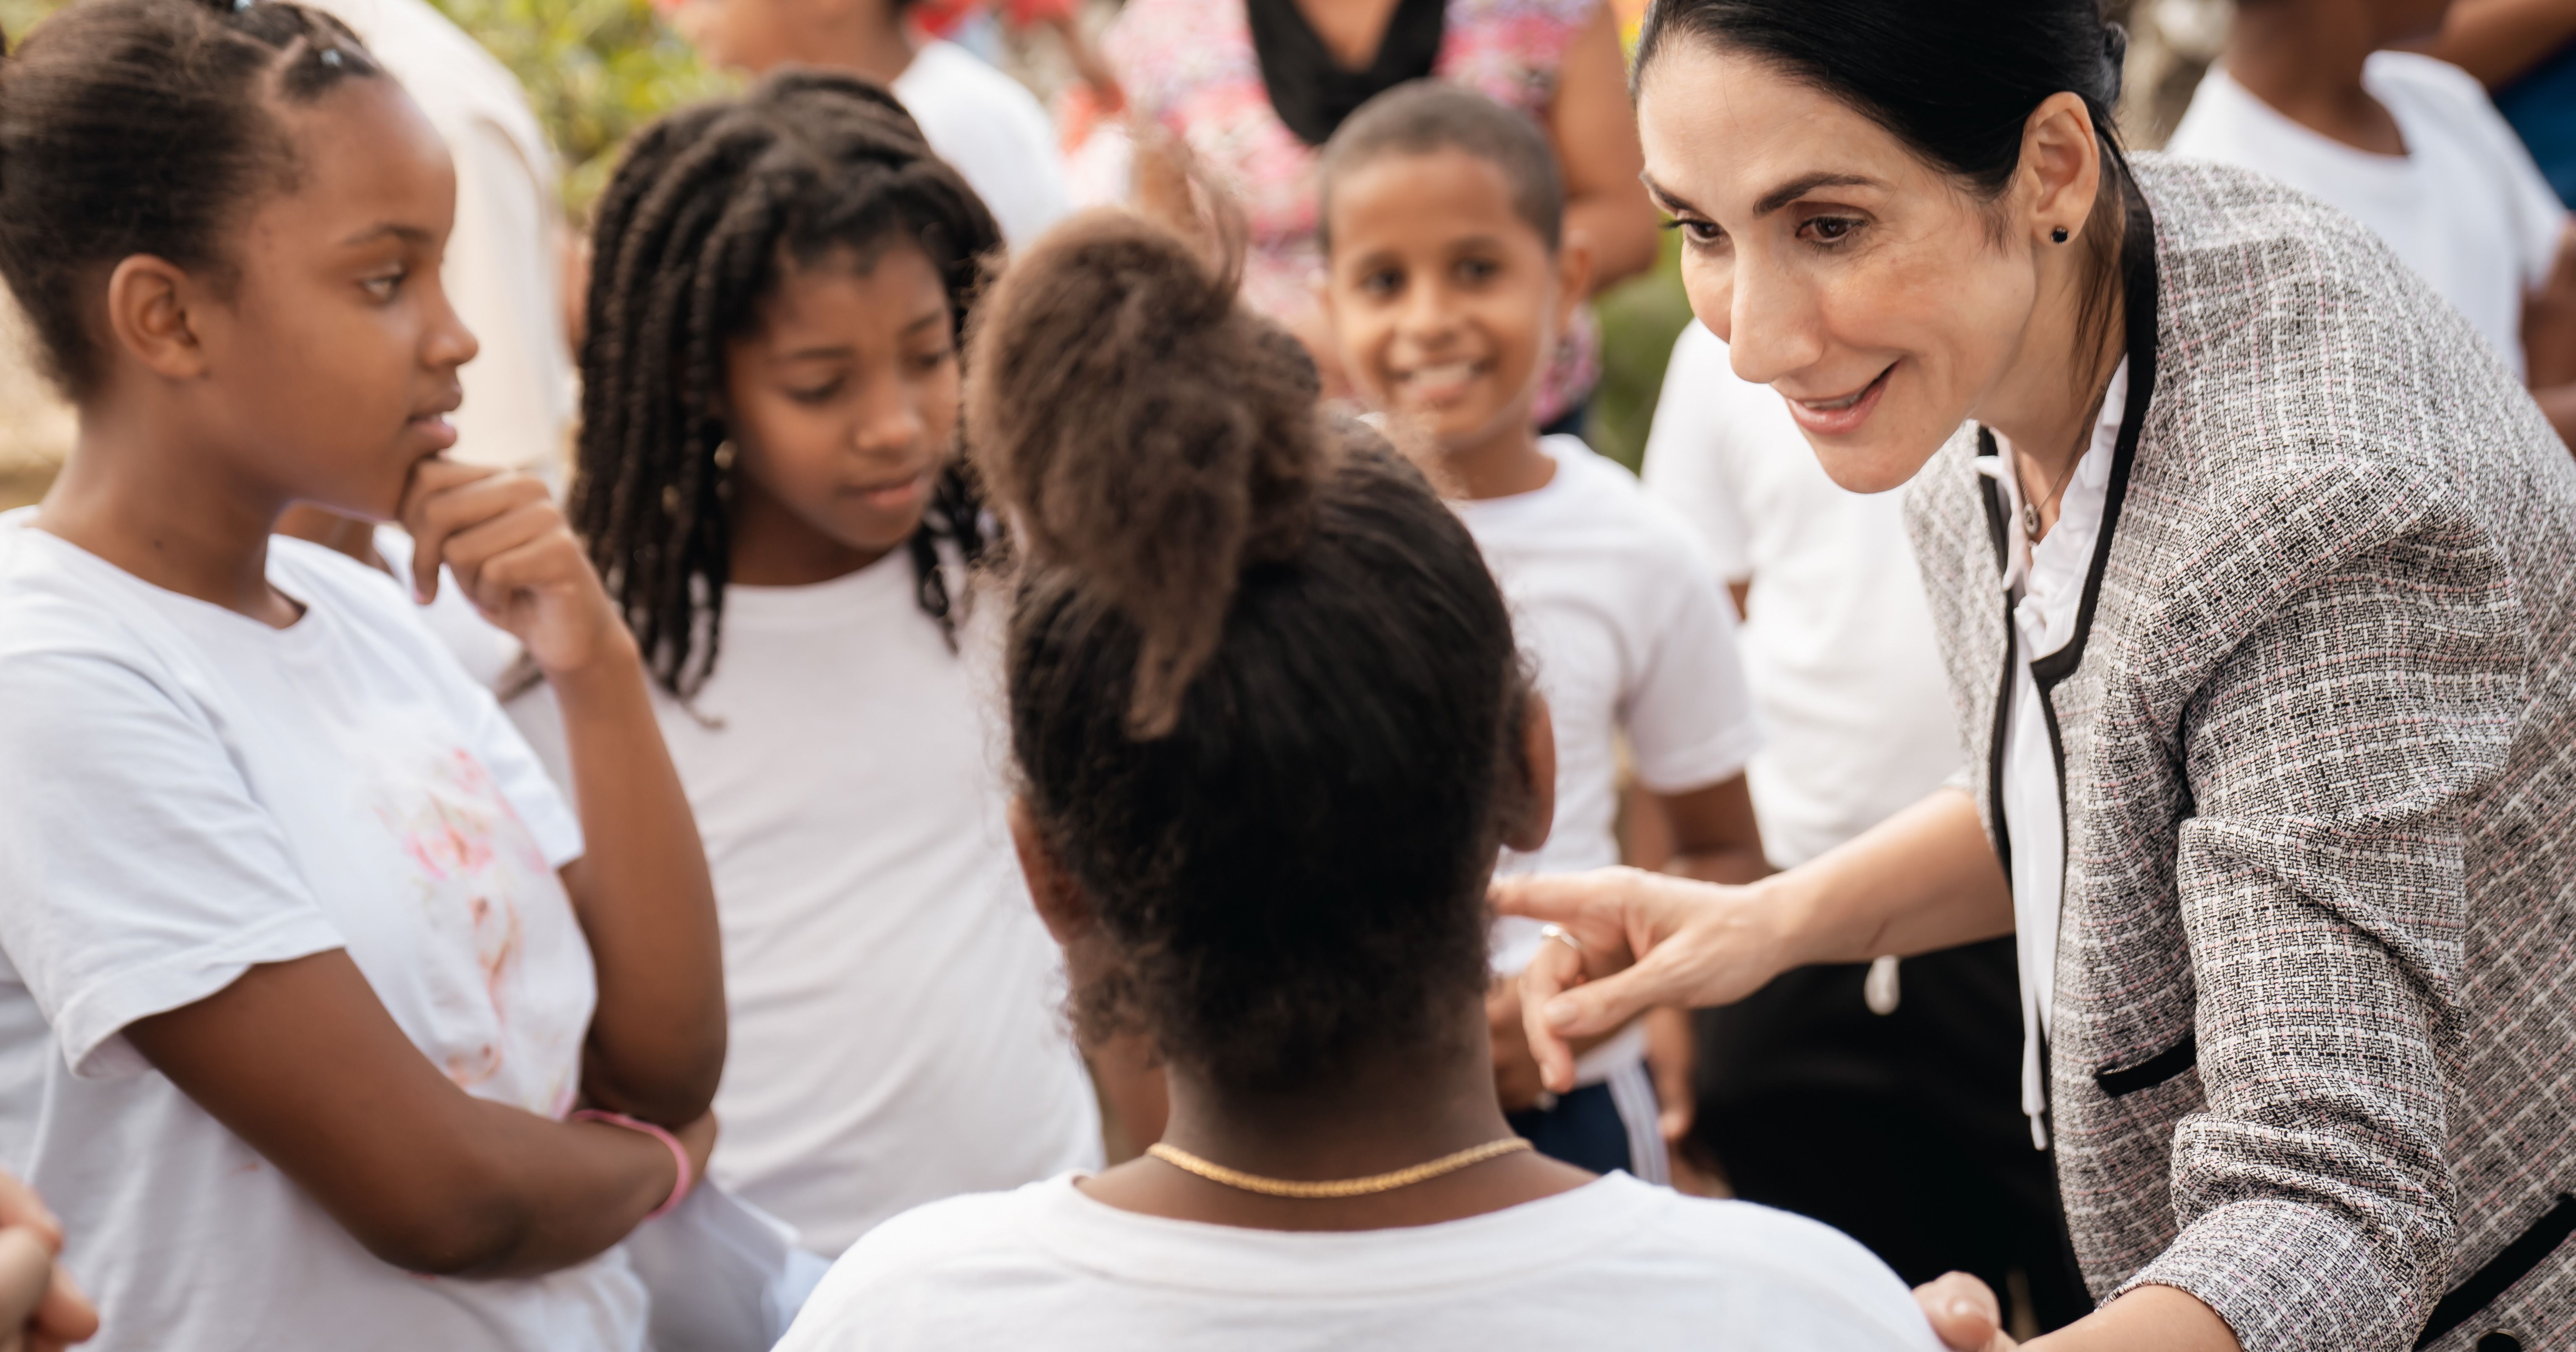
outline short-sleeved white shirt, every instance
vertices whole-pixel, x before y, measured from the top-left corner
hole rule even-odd
[[[30,1179],[66,1223],[65,1262],[96,1297],[105,1321],[97,1349],[281,1347],[633,1349],[642,1339],[643,1294],[618,1253],[531,1280],[430,1279],[396,1270],[372,1257],[289,1179],[143,1061],[120,1034],[133,1021],[204,1000],[254,966],[344,948],[420,1053],[469,1094],[554,1117],[571,1106],[596,992],[589,950],[555,870],[582,851],[578,825],[499,709],[422,626],[397,582],[315,545],[274,539],[267,574],[306,613],[284,630],[152,586],[32,524],[32,509],[0,517],[0,808],[0,1164]]]
[[[2393,156],[2365,152],[2303,126],[2263,102],[2218,66],[2207,74],[2165,149],[2176,156],[2231,164],[2261,172],[2337,207],[2377,233],[2396,255],[2463,313],[2519,373],[2525,368],[2520,325],[2525,295],[2546,281],[2569,216],[2522,143],[2474,78],[2451,64],[2415,53],[2382,50],[2367,57],[2362,83],[2396,121],[2409,153]]]
[[[1644,492],[1634,476],[1570,435],[1539,441],[1557,470],[1547,485],[1523,494],[1450,503],[1476,540],[1512,612],[1518,642],[1552,714],[1557,761],[1554,826],[1546,843],[1535,852],[1505,851],[1497,871],[1506,874],[1571,872],[1616,865],[1621,859],[1617,836],[1619,747],[1624,737],[1638,782],[1656,793],[1683,793],[1712,786],[1741,773],[1762,738],[1736,649],[1732,611],[1714,567],[1686,524]],[[1509,916],[1495,922],[1495,970],[1514,973],[1527,965],[1538,944],[1538,923]],[[1578,1066],[1578,1082],[1592,1084],[1644,1054],[1642,1025],[1588,1052]]]
[[[1649,492],[1696,527],[1728,583],[1751,581],[1740,638],[1749,684],[1770,737],[1746,771],[1767,853],[1777,867],[1795,867],[1843,843],[1936,790],[1961,765],[1959,738],[1929,606],[1906,532],[1901,492],[1859,495],[1833,483],[1774,389],[1736,376],[1725,342],[1694,322],[1674,345],[1646,449],[1643,478]]]
[[[1615,1173],[1565,1193],[1469,1219],[1366,1232],[1264,1232],[1118,1211],[1081,1193],[1069,1176],[1002,1193],[957,1198],[917,1209],[878,1229],[838,1261],[776,1352],[956,1352],[1043,1347],[1056,1352],[1314,1352],[1350,1348],[1398,1348],[1413,1352],[1552,1352],[1572,1348],[1723,1348],[1751,1352],[1932,1352],[1940,1346],[1903,1283],[1864,1247],[1820,1223],[1749,1203],[1690,1198]]]
[[[919,604],[914,560],[901,548],[841,578],[795,587],[728,586],[718,664],[687,706],[655,689],[659,722],[706,847],[723,935],[729,1026],[728,1060],[714,1106],[722,1128],[710,1176],[798,1228],[807,1248],[835,1255],[874,1225],[923,1201],[1017,1185],[1101,1162],[1098,1103],[1066,1024],[1061,956],[1030,902],[1007,832],[1007,737],[1000,711],[996,606],[963,607],[957,651]],[[562,744],[552,693],[543,686],[513,700],[508,710],[545,757]]]

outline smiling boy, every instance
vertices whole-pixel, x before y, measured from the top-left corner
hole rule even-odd
[[[1582,236],[1562,233],[1563,189],[1545,137],[1528,118],[1468,89],[1427,81],[1394,88],[1355,111],[1326,146],[1321,176],[1326,317],[1356,389],[1388,422],[1469,528],[1512,606],[1519,641],[1553,714],[1558,768],[1556,830],[1539,850],[1505,852],[1499,872],[1564,872],[1617,865],[1618,739],[1625,734],[1637,778],[1673,824],[1678,870],[1717,881],[1746,881],[1766,870],[1742,770],[1760,739],[1717,573],[1682,520],[1646,496],[1632,476],[1570,435],[1539,436],[1532,409],[1558,329],[1586,293],[1591,251]],[[1572,1093],[1544,1096],[1520,1029],[1516,985],[1499,981],[1491,1004],[1498,1088],[1515,1128],[1551,1155],[1588,1168],[1663,1180],[1665,1151],[1639,1027],[1631,1026],[1586,1052]],[[1538,948],[1537,926],[1508,921],[1494,934],[1497,975],[1515,974]]]

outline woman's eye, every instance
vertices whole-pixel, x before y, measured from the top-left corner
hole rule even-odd
[[[1389,270],[1382,270],[1364,274],[1359,281],[1359,288],[1363,293],[1375,296],[1391,295],[1401,288],[1401,275]]]
[[[927,373],[936,371],[947,365],[955,357],[955,348],[951,346],[944,346],[936,350],[918,354],[912,359],[916,370]]]
[[[1471,258],[1460,260],[1455,269],[1460,280],[1475,283],[1487,281],[1494,277],[1500,269],[1491,260]]]
[[[1859,227],[1860,222],[1852,218],[1829,216],[1810,217],[1804,224],[1806,229],[1817,241],[1830,244],[1843,240]]]
[[[397,271],[361,279],[361,286],[372,297],[380,301],[391,299],[407,275],[407,271]]]
[[[1680,231],[1688,243],[1703,247],[1716,244],[1724,238],[1723,231],[1712,222],[1693,218],[1677,218],[1669,218],[1664,224],[1665,228]]]

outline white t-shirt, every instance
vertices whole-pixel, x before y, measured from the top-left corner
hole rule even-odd
[[[1768,857],[1779,868],[1793,867],[1834,848],[1938,789],[1961,762],[1954,714],[1924,590],[1903,523],[1901,493],[1851,493],[1832,482],[1775,390],[1736,377],[1724,342],[1695,322],[1681,335],[1672,352],[1644,457],[1644,485],[1698,530],[1725,581],[1751,580],[1739,640],[1750,689],[1770,738],[1746,770]]]
[[[1080,1193],[1071,1177],[922,1207],[880,1229],[843,1257],[806,1306],[776,1352],[957,1352],[1044,1347],[1056,1352],[1123,1352],[1139,1348],[1236,1352],[1384,1348],[1421,1352],[1554,1352],[1569,1348],[1725,1348],[1740,1352],[1935,1352],[1939,1345],[1903,1283],[1861,1245],[1820,1223],[1747,1203],[1690,1198],[1615,1173],[1561,1195],[1454,1222],[1366,1232],[1276,1232],[1171,1220],[1118,1210]]]
[[[1102,1156],[1097,1102],[1065,1023],[1060,955],[1029,901],[1005,827],[1004,742],[988,623],[999,610],[976,607],[955,654],[917,603],[914,563],[904,549],[845,577],[803,588],[728,586],[718,667],[688,709],[655,690],[661,726],[696,818],[715,882],[724,946],[731,1038],[715,1111],[723,1126],[710,1171],[721,1184],[798,1227],[807,1246],[834,1255],[881,1221],[919,1203],[1097,1166]],[[550,691],[540,688],[510,705],[541,748],[560,744]]]
[[[890,89],[916,119],[933,150],[959,172],[992,212],[1012,248],[1024,248],[1071,209],[1052,122],[1027,87],[953,43],[933,39],[924,43]]]
[[[98,1300],[104,1352],[150,1348],[635,1349],[643,1336],[643,1292],[617,1252],[535,1280],[426,1279],[375,1260],[310,1197],[143,1060],[120,1034],[133,1021],[205,1000],[253,966],[344,948],[420,1052],[469,1094],[553,1117],[572,1105],[596,988],[590,953],[555,870],[581,852],[579,827],[514,729],[425,629],[393,581],[317,545],[273,539],[267,576],[307,609],[285,630],[154,587],[31,525],[32,510],[0,516],[0,828],[0,1165],[31,1180],[66,1222],[66,1263]]]
[[[2033,670],[2033,660],[2058,652],[2072,640],[2103,519],[2126,399],[2128,363],[2124,358],[2107,385],[2090,444],[2059,495],[2057,520],[2034,545],[2021,522],[2021,487],[2012,467],[2013,447],[1998,433],[1999,457],[1979,457],[1978,469],[2000,483],[2012,553],[2001,585],[2013,602],[2014,644],[2013,689],[2006,722],[2001,797],[2009,843],[2020,991],[2025,1030],[2021,1102],[2037,1144],[2044,1148],[2045,1087],[2040,1050],[2049,1023],[2066,857],[2059,770]]]
[[[576,379],[565,327],[561,265],[564,229],[556,207],[557,169],[545,135],[518,80],[469,35],[424,0],[316,0],[317,7],[345,21],[423,110],[452,154],[457,176],[455,217],[441,274],[446,294],[480,344],[480,354],[460,371],[466,402],[452,417],[458,431],[454,459],[531,472],[562,487],[576,402]]]
[[[2394,118],[2408,152],[2397,157],[2366,152],[2313,131],[2270,107],[2219,67],[2208,72],[2165,149],[2173,155],[2228,163],[2262,172],[2335,206],[2375,231],[2405,263],[2462,312],[2519,373],[2525,368],[2520,319],[2526,294],[2544,283],[2560,246],[2568,215],[2520,140],[2473,77],[2450,64],[2413,52],[2381,51],[2367,57],[2362,84]]]
[[[1762,738],[1735,648],[1733,615],[1714,568],[1686,525],[1645,493],[1628,470],[1595,454],[1577,437],[1558,435],[1539,441],[1557,471],[1541,489],[1501,498],[1450,502],[1478,544],[1512,612],[1516,635],[1553,718],[1557,765],[1554,829],[1539,851],[1505,851],[1497,872],[1511,874],[1574,872],[1618,864],[1618,746],[1624,734],[1638,782],[1654,793],[1684,793],[1722,782],[1741,772]],[[1508,917],[1495,922],[1495,970],[1514,973],[1527,965],[1538,944],[1536,922]],[[1579,1068],[1579,1081],[1591,1084],[1644,1055],[1640,1026],[1588,1053]]]

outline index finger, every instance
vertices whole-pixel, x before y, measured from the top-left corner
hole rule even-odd
[[[1582,954],[1571,945],[1558,939],[1543,941],[1520,977],[1521,1015],[1525,1037],[1544,1084],[1551,1092],[1564,1093],[1574,1088],[1575,1058],[1569,1039],[1547,1023],[1542,1012],[1554,996],[1584,981]]]
[[[0,1170],[0,1228],[22,1228],[32,1231],[43,1240],[49,1252],[59,1253],[62,1241],[61,1224],[35,1191],[10,1173]]]
[[[448,530],[442,528],[426,509],[429,502],[444,493],[503,473],[497,468],[449,461],[439,456],[416,463],[397,509],[397,521],[415,541],[411,565],[414,599],[425,605],[435,596]]]

